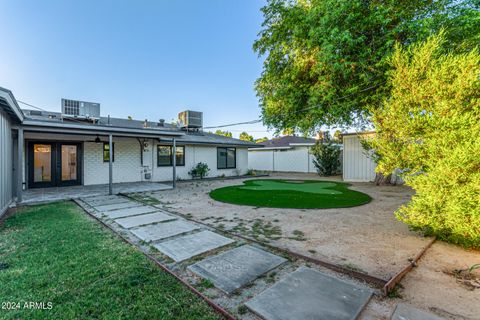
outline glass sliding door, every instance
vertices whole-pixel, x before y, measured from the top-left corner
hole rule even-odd
[[[52,175],[53,167],[52,168],[53,161],[52,157],[53,153],[53,148],[52,144],[33,144],[33,182],[38,183],[47,184],[52,183],[53,179]]]
[[[28,188],[63,186],[77,185],[81,184],[81,143],[47,142],[28,142]]]
[[[77,181],[77,145],[68,145],[62,144],[61,147],[61,182],[70,181]]]

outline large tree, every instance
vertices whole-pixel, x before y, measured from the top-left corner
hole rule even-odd
[[[386,72],[389,67],[385,61],[393,50],[395,43],[407,45],[423,39],[443,27],[447,28],[447,44],[454,47],[461,42],[466,49],[479,41],[479,0],[443,0],[421,1],[399,0],[269,0],[263,9],[264,21],[254,48],[259,55],[265,56],[263,71],[256,83],[256,89],[262,109],[262,116],[266,125],[274,128],[279,132],[287,128],[313,134],[322,126],[343,126],[360,125],[370,118],[369,106],[378,106],[389,93],[389,88],[386,82]]]
[[[412,201],[397,211],[397,217],[414,228],[453,242],[480,248],[480,56],[478,47],[460,55],[444,49],[445,40],[442,33],[421,44],[416,44],[407,49],[399,46],[389,61],[392,68],[388,80],[392,88],[391,94],[380,107],[374,110],[373,122],[377,131],[375,137],[369,143],[378,156],[378,169],[383,172],[391,172],[396,168],[403,168],[405,182],[415,190]]]

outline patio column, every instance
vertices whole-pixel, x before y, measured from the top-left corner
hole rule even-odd
[[[24,138],[24,133],[23,128],[19,128],[18,131],[18,151],[16,168],[17,188],[17,203],[21,203],[22,201],[23,185],[23,168],[24,164],[23,160]]]
[[[109,134],[109,195],[112,195],[113,193],[113,138],[112,134]]]
[[[172,151],[172,175],[173,173],[172,182],[172,187],[175,188],[176,186],[176,140],[174,137],[172,140],[172,146],[173,144]]]

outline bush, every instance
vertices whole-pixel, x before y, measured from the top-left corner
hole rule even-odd
[[[187,173],[192,176],[193,180],[194,179],[198,177],[201,179],[202,179],[206,176],[207,176],[210,169],[206,163],[200,162]]]
[[[340,165],[340,156],[341,152],[340,147],[336,145],[330,141],[325,143],[318,142],[312,147],[310,152],[316,158],[312,160],[320,176],[330,176],[338,173]]]
[[[428,235],[435,235],[441,239],[469,247],[480,247],[480,57],[478,49],[462,54],[443,51],[443,34],[431,38],[422,44],[413,45],[410,49],[397,48],[390,61],[392,68],[389,79],[392,90],[391,96],[380,109],[374,112],[374,123],[377,134],[371,143],[380,156],[378,170],[382,172],[391,172],[396,168],[405,168],[403,176],[405,183],[416,191],[410,203],[400,208],[396,213],[398,219],[408,224],[414,229],[421,230]]]

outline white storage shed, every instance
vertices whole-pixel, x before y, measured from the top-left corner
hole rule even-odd
[[[343,134],[343,180],[351,182],[369,182],[374,181],[376,174],[375,172],[376,164],[372,159],[371,152],[364,149],[361,143],[361,138],[374,134],[374,132],[362,132],[360,133],[351,133]]]

